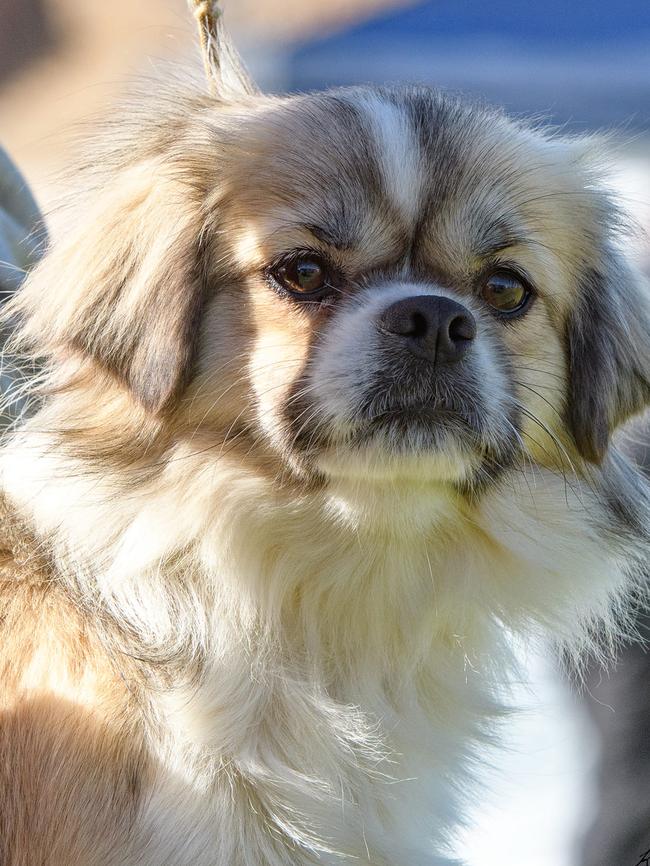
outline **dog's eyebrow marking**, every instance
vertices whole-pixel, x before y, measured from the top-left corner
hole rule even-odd
[[[306,224],[302,227],[323,243],[341,250],[349,250],[353,245],[353,239],[350,232],[343,224],[337,223],[333,223],[327,226],[312,224]]]
[[[410,224],[415,221],[420,210],[423,192],[422,161],[420,143],[409,114],[402,106],[373,93],[367,93],[355,103],[368,119],[371,132],[375,141],[377,163],[380,168],[386,193],[390,200]]]
[[[476,242],[473,252],[479,257],[484,257],[501,251],[514,246],[526,244],[529,240],[519,224],[513,219],[503,217],[492,221],[482,231]]]
[[[345,252],[354,247],[358,240],[352,228],[348,228],[343,220],[339,221],[333,221],[328,224],[323,222],[316,224],[299,220],[283,221],[265,236],[271,238],[276,236],[283,237],[287,231],[293,231],[311,234],[316,240]]]

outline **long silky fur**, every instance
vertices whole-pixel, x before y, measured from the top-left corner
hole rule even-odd
[[[493,743],[505,712],[501,698],[514,669],[510,640],[550,637],[580,657],[586,652],[609,655],[625,627],[626,597],[641,591],[648,550],[650,504],[646,487],[634,469],[599,430],[594,445],[584,412],[566,403],[581,398],[575,381],[543,380],[559,390],[554,435],[538,450],[523,423],[508,463],[458,486],[416,477],[368,480],[376,465],[331,482],[276,443],[283,434],[275,415],[253,428],[236,419],[262,399],[222,382],[209,342],[223,285],[248,279],[234,259],[248,237],[214,214],[244,192],[212,188],[218,161],[231,165],[241,117],[273,115],[291,102],[251,96],[229,104],[172,89],[109,135],[81,178],[87,192],[72,203],[70,229],[37,269],[4,315],[15,331],[8,352],[43,370],[30,386],[37,406],[8,437],[2,453],[3,488],[27,551],[23,566],[40,557],[31,592],[15,575],[15,546],[5,538],[8,575],[1,584],[7,616],[2,635],[4,754],[11,767],[4,784],[24,793],[3,810],[0,859],[7,866],[29,865],[49,847],[48,865],[301,866],[350,862],[372,866],[431,866],[450,862],[444,854],[485,750]],[[583,249],[571,249],[568,271],[575,276],[594,257],[611,210],[605,192],[580,198]],[[355,91],[336,95],[351,127],[360,111],[373,111],[388,140],[394,131],[399,92]],[[458,125],[457,150],[468,146],[475,129],[453,100],[413,93],[404,98],[415,131],[436,104],[443,124]],[[477,106],[466,110],[514,138],[501,168],[538,137]],[[27,777],[45,754],[50,804],[38,814],[29,811]],[[603,409],[604,425],[641,409],[647,391],[622,387],[626,406]],[[614,401],[630,349],[617,340],[616,369],[609,370],[602,401]],[[249,361],[250,332],[228,333],[240,369]],[[562,340],[583,329],[571,316],[581,305],[573,296],[557,320],[568,322]],[[572,172],[561,157],[554,178],[562,190]],[[233,393],[236,406],[226,420],[213,414]],[[552,225],[555,204],[545,202],[539,223]],[[450,186],[457,156],[450,147],[446,175]],[[30,718],[34,737],[26,743],[21,713]],[[483,317],[482,335],[496,341],[494,325]],[[564,155],[564,144],[545,140],[544,147]],[[547,151],[531,143],[532,162]]]

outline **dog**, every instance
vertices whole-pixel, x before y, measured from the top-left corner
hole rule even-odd
[[[358,87],[284,98],[261,95],[235,64],[214,93],[174,84],[152,90],[87,148],[65,229],[6,310],[13,350],[40,372],[32,377],[31,410],[2,448],[2,722],[0,726],[1,860],[7,866],[301,866],[350,862],[367,866],[438,866],[450,862],[449,843],[485,750],[499,732],[513,639],[548,636],[576,654],[615,644],[626,598],[640,590],[650,540],[648,488],[613,433],[650,402],[650,311],[647,290],[627,259],[620,213],[600,177],[597,143],[563,137],[427,87]]]

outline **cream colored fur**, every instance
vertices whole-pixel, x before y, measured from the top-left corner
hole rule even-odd
[[[27,706],[68,720],[27,741],[19,725],[8,737],[9,777],[26,790],[34,755],[46,754],[48,780],[59,795],[48,813],[29,817],[28,796],[18,797],[5,821],[8,866],[32,866],[29,836],[70,845],[47,866],[302,866],[348,862],[368,866],[441,866],[465,797],[474,795],[473,769],[497,735],[511,667],[510,639],[549,635],[575,652],[616,640],[616,615],[648,555],[648,494],[612,445],[605,455],[571,424],[572,386],[582,371],[579,338],[585,279],[602,280],[613,310],[634,284],[619,290],[611,280],[610,199],[595,186],[578,150],[473,107],[460,109],[429,93],[361,91],[292,100],[169,98],[161,117],[136,122],[122,147],[103,156],[106,174],[90,172],[69,233],[33,275],[8,314],[19,319],[16,346],[45,365],[36,410],[5,444],[0,460],[3,492],[45,562],[48,577],[34,581],[51,603],[41,618],[23,601],[28,641],[14,629],[4,635],[5,712]],[[481,434],[463,438],[452,424],[436,447],[422,430],[410,439],[391,428],[365,445],[350,445],[361,424],[358,407],[386,354],[374,323],[386,303],[422,294],[460,299],[477,319],[474,384]],[[269,263],[308,242],[350,274],[338,300],[302,308],[270,286]],[[473,288],[485,264],[487,243],[498,263],[516,261],[531,272],[538,296],[524,319],[505,325],[493,317]],[[592,387],[604,399],[607,430],[643,406],[619,330],[600,334],[612,363]],[[327,425],[326,445],[315,427],[303,451],[285,416],[297,396],[309,402],[297,422]],[[13,553],[1,589],[6,606],[22,591],[17,575],[30,566]],[[321,239],[317,220],[334,216],[349,234],[337,245]],[[450,185],[437,208],[424,208],[431,178]],[[56,829],[84,803],[79,828],[63,840]],[[417,133],[417,117],[442,130],[436,147]],[[74,743],[83,737],[94,745],[74,763]],[[97,778],[98,753],[112,771]],[[363,172],[377,153],[377,174]]]

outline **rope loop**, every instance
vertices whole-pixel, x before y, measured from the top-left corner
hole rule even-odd
[[[212,88],[216,88],[221,81],[222,73],[220,59],[217,47],[217,34],[222,11],[214,0],[188,0],[190,9],[196,20],[199,33],[199,37],[205,72]]]

